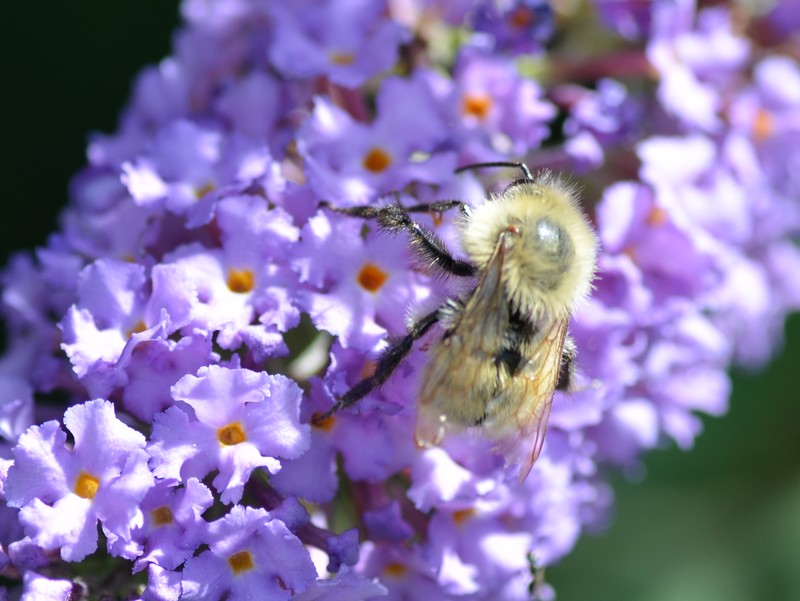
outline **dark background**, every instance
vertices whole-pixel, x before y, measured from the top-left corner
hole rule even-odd
[[[109,133],[115,130],[119,112],[128,98],[134,76],[144,65],[156,63],[170,52],[171,36],[178,22],[178,3],[174,0],[115,0],[111,2],[75,0],[71,2],[11,2],[4,6],[0,26],[0,39],[4,68],[0,139],[3,146],[2,177],[5,211],[0,226],[3,264],[9,252],[41,246],[56,226],[59,209],[66,203],[68,182],[85,162],[87,135],[96,131]]]
[[[615,520],[602,536],[583,537],[574,553],[546,573],[562,601],[738,601],[768,599],[775,601],[800,600],[800,344],[800,317],[789,321],[785,349],[768,368],[757,374],[735,373],[731,413],[720,419],[705,419],[707,427],[693,451],[685,453],[673,448],[652,453],[645,460],[646,478],[635,484],[616,476],[617,507]],[[156,62],[169,53],[171,36],[179,18],[175,0],[117,0],[108,3],[77,0],[69,3],[10,3],[5,7],[0,32],[5,68],[2,120],[4,216],[0,227],[3,264],[9,252],[41,246],[56,226],[59,208],[66,204],[68,179],[84,164],[87,134],[92,131],[114,131],[119,110],[125,105],[134,75],[145,65]]]

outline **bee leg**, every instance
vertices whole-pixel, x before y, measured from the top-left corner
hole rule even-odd
[[[461,201],[457,200],[441,200],[435,202],[404,207],[408,213],[431,213],[435,214],[439,213],[443,213],[449,210],[457,207],[463,212],[468,212],[468,205]]]
[[[440,311],[438,309],[413,323],[406,336],[383,351],[378,360],[374,374],[358,382],[340,398],[333,407],[326,412],[311,419],[313,424],[318,424],[339,411],[357,402],[373,391],[380,387],[391,375],[413,347],[413,343],[424,335],[440,318]]]
[[[563,347],[558,379],[556,385],[556,389],[560,391],[567,391],[571,390],[575,370],[574,365],[576,354],[576,346],[573,339],[569,336],[566,336]]]
[[[412,249],[424,262],[435,266],[449,273],[459,276],[473,276],[476,271],[474,266],[467,261],[454,258],[440,239],[428,229],[412,220],[407,209],[399,205],[391,205],[383,207],[362,206],[343,208],[332,207],[326,203],[322,205],[336,212],[367,219],[375,219],[383,230],[395,233],[406,231],[409,235]],[[441,201],[430,205],[419,205],[411,208],[416,211],[423,211],[422,207],[438,207],[443,210],[457,206],[466,206],[458,201]]]

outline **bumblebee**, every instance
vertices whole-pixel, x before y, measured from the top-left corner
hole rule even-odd
[[[428,351],[429,359],[422,377],[417,406],[416,440],[419,446],[438,445],[448,431],[475,428],[497,442],[503,453],[521,445],[525,452],[515,459],[520,465],[519,478],[524,481],[542,448],[555,390],[569,390],[576,350],[567,330],[574,307],[591,292],[596,266],[597,238],[580,205],[575,188],[548,171],[533,177],[526,164],[498,162],[464,166],[456,172],[487,167],[518,167],[524,175],[474,209],[456,199],[412,206],[328,208],[351,216],[376,220],[380,228],[392,233],[407,232],[412,249],[421,260],[453,276],[474,278],[475,285],[411,324],[405,337],[387,348],[379,357],[374,374],[358,382],[326,413],[314,419],[321,420],[358,401],[385,382],[418,340],[438,323],[444,332]],[[461,210],[457,223],[462,247],[470,260],[455,258],[433,232],[413,220],[412,213],[429,212],[438,213],[455,208]]]

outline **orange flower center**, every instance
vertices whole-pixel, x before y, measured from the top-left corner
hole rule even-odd
[[[462,110],[465,115],[472,116],[480,120],[486,119],[492,107],[492,98],[487,94],[479,94],[468,94],[464,96],[462,103]]]
[[[453,520],[456,525],[460,526],[470,518],[476,514],[474,509],[469,508],[469,509],[458,510],[453,513]]]
[[[669,217],[667,211],[660,207],[653,207],[648,214],[646,218],[646,222],[648,226],[655,227],[661,226],[669,221]]]
[[[753,134],[757,141],[761,142],[771,137],[774,132],[775,126],[773,115],[768,111],[764,109],[760,109],[756,115],[753,124]]]
[[[252,271],[248,269],[242,269],[242,270],[231,268],[228,272],[227,284],[230,290],[236,293],[246,293],[251,291],[254,286],[254,275]]]
[[[147,328],[145,321],[140,320],[130,328],[128,332],[128,338],[134,334],[144,332]]]
[[[209,182],[195,189],[194,192],[196,198],[199,199],[203,197],[207,194],[211,192],[215,189],[215,183]]]
[[[76,480],[75,485],[73,490],[76,495],[86,499],[92,499],[96,494],[98,490],[100,482],[98,478],[82,470],[81,472]]]
[[[397,578],[401,577],[406,574],[407,570],[406,566],[400,563],[396,562],[390,562],[384,567],[383,572],[386,576]]]
[[[246,571],[252,570],[255,566],[251,553],[248,551],[240,551],[228,557],[227,561],[232,570],[236,575]]]
[[[322,414],[318,411],[312,418],[312,424],[317,428],[322,431],[327,432],[331,430],[336,420],[335,416],[331,415],[320,421],[318,421],[318,416]]]
[[[364,168],[374,173],[380,173],[386,170],[390,165],[392,161],[391,157],[387,152],[382,149],[377,147],[372,147],[364,158],[363,163]]]
[[[349,65],[355,62],[355,54],[348,52],[332,52],[329,56],[331,63],[338,65],[345,66]]]
[[[246,435],[242,426],[239,422],[235,422],[222,427],[217,430],[219,442],[223,445],[230,446],[238,444],[246,440]]]
[[[510,15],[509,21],[512,27],[519,29],[527,29],[533,22],[533,14],[531,10],[523,7],[519,7],[513,11]]]
[[[150,512],[151,517],[154,524],[158,526],[161,526],[173,523],[173,515],[170,508],[166,506],[162,506],[155,509]]]
[[[375,293],[381,288],[390,275],[374,264],[369,262],[362,267],[357,277],[357,280],[360,286],[371,293]]]

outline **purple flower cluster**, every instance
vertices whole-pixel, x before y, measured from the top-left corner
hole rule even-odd
[[[724,4],[700,10],[692,2],[595,1],[598,21],[555,12],[545,0],[452,1],[372,0],[271,2],[267,0],[185,0],[173,55],[142,72],[116,134],[92,139],[87,168],[75,178],[61,227],[35,255],[18,254],[3,272],[2,312],[10,335],[0,370],[0,572],[26,600],[115,596],[149,601],[202,600],[521,599],[553,597],[537,572],[568,554],[583,531],[604,523],[612,502],[605,471],[634,466],[643,452],[671,440],[688,449],[702,428],[697,413],[724,414],[730,385],[725,371],[733,361],[756,366],[769,358],[787,313],[800,307],[800,66],[785,47],[758,46]],[[579,179],[602,245],[594,294],[580,309],[571,327],[578,347],[578,389],[555,398],[544,450],[523,483],[487,440],[471,434],[449,436],[440,447],[419,450],[414,443],[414,401],[427,349],[422,340],[383,388],[319,424],[311,421],[374,368],[378,353],[407,328],[407,315],[439,302],[460,285],[434,276],[410,254],[405,237],[388,237],[362,221],[324,208],[456,199],[482,203],[488,190],[474,174],[454,174],[460,164],[523,159],[533,167],[570,171]],[[454,215],[430,213],[418,217],[456,251]],[[787,0],[765,16],[736,15],[781,38]],[[117,571],[113,583],[74,568],[90,556]],[[580,46],[581,39],[604,40],[592,49]]]

